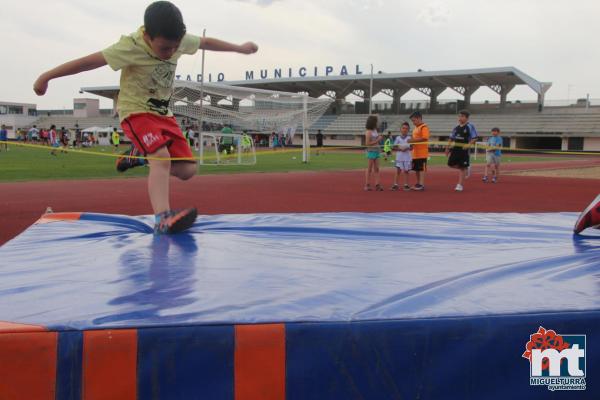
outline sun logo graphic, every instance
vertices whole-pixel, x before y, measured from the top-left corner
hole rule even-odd
[[[585,358],[586,346],[586,335],[559,335],[553,330],[547,330],[540,326],[538,331],[530,336],[530,340],[526,344],[522,357],[528,359],[530,363],[530,386],[547,386],[549,390],[586,390],[585,376],[586,362]]]
[[[159,140],[158,136],[152,133],[153,132],[149,132],[145,134],[142,138],[146,146],[149,147]]]

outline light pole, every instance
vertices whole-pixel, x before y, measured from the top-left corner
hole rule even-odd
[[[372,100],[373,82],[373,64],[370,64],[371,69],[370,80],[369,102],[369,114],[372,114]]]

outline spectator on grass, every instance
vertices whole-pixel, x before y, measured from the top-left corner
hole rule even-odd
[[[282,133],[278,135],[279,137],[279,145],[282,149],[283,148],[285,147],[286,135],[284,133]]]
[[[68,130],[64,127],[61,127],[61,130],[60,141],[61,142],[63,149],[60,151],[66,153],[68,148],[69,138],[69,134]]]
[[[392,153],[392,140],[391,131],[388,131],[388,132],[385,138],[383,148],[384,156],[384,160],[388,162],[388,157],[390,157]]]
[[[6,151],[10,150],[8,148],[7,139],[8,141],[7,134],[7,130],[5,125],[3,123],[0,128],[0,143],[0,152],[3,147]]]
[[[188,142],[190,146],[190,147],[194,147],[194,139],[195,133],[192,128],[191,126],[188,126],[184,135]]]
[[[316,155],[319,156],[320,154],[320,150],[323,146],[323,140],[324,136],[321,131],[319,129],[316,135],[316,148],[317,146]]]
[[[60,147],[59,142],[58,136],[56,131],[56,127],[55,125],[51,125],[50,129],[47,134],[47,139],[49,144],[52,148],[51,153],[49,154],[56,156],[56,148]]]
[[[116,127],[114,127],[113,130],[111,138],[114,147],[113,148],[113,153],[118,152],[120,143],[120,136],[118,131]]]
[[[29,129],[27,133],[26,142],[30,142],[37,141],[37,139],[39,136],[39,132],[35,124],[34,126],[33,124],[32,128]]]
[[[49,134],[48,130],[44,129],[42,129],[40,133],[41,141],[42,144],[48,146],[49,144]]]

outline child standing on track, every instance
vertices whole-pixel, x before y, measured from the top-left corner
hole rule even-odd
[[[496,127],[491,130],[492,136],[488,138],[487,142],[486,155],[486,163],[483,180],[484,184],[488,182],[488,168],[490,168],[492,172],[492,183],[497,183],[499,176],[499,171],[501,159],[501,148],[503,144],[503,139],[499,136],[500,132],[499,128]]]
[[[378,118],[376,115],[370,115],[367,119],[366,123],[365,140],[366,149],[367,151],[368,167],[366,171],[366,178],[364,190],[367,191],[371,191],[370,179],[371,175],[374,175],[375,183],[375,190],[380,192],[384,190],[380,183],[379,165],[380,151],[380,144],[383,137],[377,132]]]
[[[477,138],[477,133],[475,127],[468,121],[470,114],[467,110],[460,110],[458,117],[459,125],[454,128],[448,142],[446,149],[446,156],[449,156],[447,166],[458,169],[458,182],[454,190],[460,192],[462,191],[467,170],[470,166],[470,160],[469,149],[472,144],[476,142]]]
[[[412,159],[408,133],[410,127],[407,121],[401,125],[401,135],[396,137],[394,143],[394,147],[396,150],[396,162],[395,160],[396,172],[394,178],[394,183],[390,190],[397,191],[399,187],[398,182],[398,177],[402,172],[404,176],[404,180],[403,191],[410,191],[409,181],[408,176],[412,166]]]
[[[423,121],[421,111],[415,111],[409,116],[415,127],[413,130],[412,137],[408,140],[412,145],[412,169],[416,172],[417,182],[412,188],[412,190],[419,191],[423,191],[425,188],[424,183],[428,157],[429,157],[428,141],[430,136],[429,127]]]
[[[171,209],[169,199],[169,176],[173,175],[183,180],[189,179],[196,173],[196,165],[190,148],[186,142],[180,128],[169,107],[178,59],[185,54],[194,54],[199,49],[236,52],[246,54],[255,53],[259,48],[252,42],[237,45],[212,38],[201,38],[187,33],[180,10],[169,1],[157,1],[148,6],[144,15],[144,25],[134,33],[122,37],[118,42],[104,50],[62,65],[42,74],[34,84],[34,91],[40,96],[46,92],[49,80],[98,68],[108,64],[114,71],[121,70],[121,81],[117,107],[123,130],[134,145],[128,155],[117,160],[117,170],[121,172],[141,164],[137,156],[152,156],[149,161],[148,192],[155,215],[155,233],[175,233],[186,229],[194,223],[197,212],[195,207],[177,211]],[[169,158],[190,158],[183,161],[170,161]]]

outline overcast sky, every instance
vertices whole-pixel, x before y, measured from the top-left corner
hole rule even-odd
[[[228,80],[244,80],[246,70],[269,69],[270,78],[273,68],[319,67],[321,75],[327,64],[338,70],[344,64],[352,70],[357,63],[365,73],[372,62],[377,70],[393,73],[415,71],[420,68],[428,71],[471,68],[513,66],[541,81],[554,82],[547,99],[572,99],[590,94],[594,98],[600,98],[600,54],[598,49],[600,0],[325,0],[179,0],[174,2],[181,9],[189,32],[199,34],[206,28],[207,35],[238,43],[251,40],[259,45],[260,51],[253,56],[207,53],[206,70],[214,75],[222,71]],[[2,38],[0,73],[0,101],[28,102],[38,104],[38,108],[71,108],[80,87],[118,84],[119,74],[107,67],[51,82],[47,96],[37,97],[32,90],[32,84],[40,73],[63,62],[101,50],[118,40],[121,34],[131,33],[142,24],[144,8],[151,2],[134,0],[10,0],[2,0],[1,26]],[[200,72],[201,61],[199,52],[194,56],[184,56],[180,61],[177,73],[194,75]],[[523,88],[513,90],[508,99],[535,99],[533,91]],[[488,89],[480,89],[473,99],[497,100],[497,96]],[[412,91],[403,98],[422,98],[418,93]],[[448,90],[440,98],[458,97]]]

